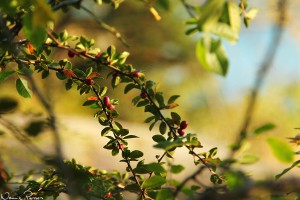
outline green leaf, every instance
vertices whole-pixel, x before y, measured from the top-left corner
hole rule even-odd
[[[0,100],[0,114],[2,114],[14,111],[18,106],[18,101],[12,98],[8,97],[1,97]]]
[[[212,158],[216,155],[218,151],[217,147],[213,147],[215,148],[210,149],[208,153],[208,157],[211,158]]]
[[[165,106],[164,102],[164,98],[162,93],[161,92],[157,92],[155,95],[155,99],[156,99],[158,103],[160,108],[163,108]]]
[[[141,98],[140,95],[135,97],[132,99],[133,106],[134,104],[136,106],[138,102],[139,102]]]
[[[241,24],[241,20],[240,16],[241,10],[236,3],[229,1],[228,1],[227,5],[229,17],[229,21],[230,25],[231,28],[238,38],[238,35],[240,31]]]
[[[139,102],[138,102],[136,106],[138,107],[142,107],[148,105],[149,103],[149,101],[148,100],[144,100]]]
[[[109,127],[105,127],[101,132],[101,136],[104,136],[108,134],[111,130],[111,128]]]
[[[167,126],[165,122],[161,122],[159,128],[159,130],[162,135],[166,133],[167,129]]]
[[[228,68],[229,63],[225,52],[220,40],[216,40],[212,38],[209,36],[205,36],[205,37],[199,40],[197,44],[196,51],[196,55],[198,59],[199,62],[203,68],[211,72],[224,76],[227,74]]]
[[[113,76],[112,81],[111,83],[113,88],[115,88],[119,85],[121,80],[120,77],[121,76]]]
[[[82,106],[88,106],[92,105],[97,101],[93,100],[88,100],[84,102]]]
[[[154,127],[157,121],[154,121],[154,123],[153,121],[149,127],[149,129],[151,132]]]
[[[201,188],[200,186],[196,185],[192,185],[191,188],[191,190],[196,191]]]
[[[138,184],[129,184],[131,185],[126,185],[125,190],[133,192],[135,192],[135,193],[140,191],[140,188]]]
[[[0,73],[0,83],[5,81],[9,76],[15,73],[15,71],[10,70],[6,70]]]
[[[65,86],[66,90],[70,90],[71,89],[73,84],[73,80],[72,79],[68,79],[66,83],[65,82]]]
[[[46,122],[41,120],[34,120],[36,121],[31,121],[26,127],[25,129],[24,127],[25,132],[30,136],[33,136],[34,137],[39,135],[44,129],[46,125]]]
[[[174,199],[173,194],[174,193],[170,190],[168,189],[164,189],[162,190],[161,190],[158,192],[156,197],[155,200],[172,200]]]
[[[249,9],[249,10],[246,14],[246,18],[250,20],[254,19],[257,15],[258,13],[258,9],[256,8],[253,8]]]
[[[42,75],[42,79],[44,79],[50,75],[50,74],[49,70],[43,70]]]
[[[143,166],[149,171],[151,171],[155,173],[163,173],[167,171],[158,163],[151,163]]]
[[[253,164],[257,162],[258,160],[259,162],[259,157],[255,155],[254,155],[249,154],[245,155],[238,159],[238,163],[247,165],[249,164]]]
[[[125,139],[129,139],[136,138],[140,138],[138,136],[134,135],[128,135],[122,138]]]
[[[162,185],[166,183],[166,182],[165,178],[164,178],[160,176],[155,176],[157,175],[153,176],[145,181],[141,186],[143,188],[158,188],[162,186]]]
[[[139,158],[143,156],[143,152],[142,152],[138,150],[135,150],[131,152],[129,157],[132,158]]]
[[[32,12],[28,12],[25,16],[24,18],[23,29],[25,34],[27,38],[33,45],[39,49],[41,48],[47,37],[47,34],[45,29],[48,22],[53,19],[53,12],[50,7],[46,2],[42,0],[37,0],[39,1],[35,1],[35,8]]]
[[[106,86],[105,87],[101,87],[99,91],[100,96],[104,96],[106,93],[108,89]]]
[[[128,56],[129,56],[129,52],[125,52],[127,51],[123,52],[122,52],[118,58],[118,63],[120,64],[124,64],[125,63]]]
[[[165,137],[161,135],[154,135],[152,138],[155,142],[159,143],[160,142],[166,141]]]
[[[172,142],[170,141],[166,141],[160,142],[157,144],[153,146],[156,148],[158,148],[163,149],[167,151],[168,151],[176,147],[179,147],[185,144],[182,141],[178,140],[177,140]]]
[[[149,117],[144,121],[145,123],[149,123],[156,118],[155,116],[151,116]]]
[[[278,160],[282,162],[287,163],[293,162],[294,158],[294,153],[290,146],[286,143],[281,140],[274,138],[269,138],[267,141],[274,155]]]
[[[173,103],[181,96],[179,95],[174,95],[170,97],[168,101],[168,104],[172,104]]]
[[[16,81],[16,88],[20,96],[24,97],[25,98],[31,98],[31,91],[28,87],[28,84],[26,80],[21,78],[18,78]]]
[[[171,112],[171,116],[173,120],[175,123],[175,124],[179,124],[181,120],[180,114],[179,116],[177,113],[173,112]]]
[[[206,1],[201,7],[198,12],[200,17],[198,21],[198,25],[200,30],[203,31],[210,31],[210,29],[219,19],[221,15],[224,8],[224,5],[225,1],[223,0],[208,0],[210,1]]]
[[[210,32],[220,37],[221,38],[228,40],[229,42],[236,43],[238,40],[238,33],[234,32],[234,31],[228,24],[222,23],[216,23],[215,25],[211,27]]]
[[[184,170],[184,166],[180,165],[172,165],[171,168],[171,173],[178,174],[182,171]]]
[[[216,174],[212,174],[210,178],[211,182],[215,184],[221,184],[223,182],[221,178]]]
[[[169,0],[157,0],[158,5],[165,10],[169,10],[170,6],[170,4]]]
[[[256,128],[253,132],[253,134],[256,134],[257,135],[264,132],[271,130],[275,128],[275,125],[271,123],[267,123],[265,124],[260,127]]]
[[[116,51],[116,49],[113,45],[109,47],[108,46],[107,52],[109,57],[111,58],[115,55]]]
[[[135,88],[138,88],[138,86],[136,86],[136,84],[131,83],[127,85],[126,86],[124,90],[125,95],[126,94],[131,90]]]
[[[285,169],[279,174],[274,177],[277,179],[278,179],[289,171],[296,166],[300,164],[300,160],[295,161],[290,167],[289,167]]]

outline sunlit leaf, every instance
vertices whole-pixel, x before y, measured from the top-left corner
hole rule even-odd
[[[224,5],[225,1],[223,0],[209,0],[208,2],[207,0],[199,10],[199,15],[200,17],[198,21],[198,26],[199,26],[201,31],[209,31],[211,27],[212,26],[217,22],[221,15],[224,8]]]
[[[184,170],[185,169],[184,166],[180,165],[172,165],[171,168],[171,173],[178,174]]]
[[[158,163],[151,163],[144,166],[148,171],[151,171],[155,173],[163,173],[167,171]]]
[[[259,157],[255,155],[254,155],[249,154],[245,155],[238,159],[238,162],[241,164],[245,164],[245,165],[249,164],[253,164],[257,162],[258,160],[259,162]]]
[[[162,186],[162,185],[166,183],[166,179],[160,176],[152,176],[152,177],[148,179],[143,183],[141,187],[144,188],[158,188]]]
[[[160,190],[157,194],[156,198],[154,199],[159,200],[172,200],[174,199],[173,194],[173,192],[172,191],[168,189],[163,189],[165,190]]]
[[[196,51],[196,55],[201,66],[207,70],[224,76],[227,74],[229,62],[228,61],[227,56],[222,45],[220,40],[216,40],[212,38],[209,36],[205,36],[205,37],[199,40],[197,44]]]
[[[278,160],[282,162],[287,163],[293,162],[294,158],[294,153],[290,146],[286,143],[281,140],[274,138],[269,138],[267,141],[274,155]]]

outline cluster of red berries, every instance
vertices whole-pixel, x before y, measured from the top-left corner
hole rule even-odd
[[[120,144],[120,146],[119,144],[117,148],[123,150],[124,150],[125,146],[124,144]]]
[[[186,129],[188,125],[186,121],[182,121],[180,124],[180,126],[178,130],[179,135],[183,136],[185,134],[184,129]]]
[[[104,105],[108,108],[107,109],[111,110],[115,110],[115,107],[112,103],[111,105],[110,98],[107,96],[106,95],[103,99],[103,101]]]

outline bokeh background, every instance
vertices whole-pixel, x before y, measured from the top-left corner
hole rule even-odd
[[[249,28],[242,27],[239,42],[235,45],[223,42],[230,62],[229,72],[225,78],[215,75],[202,69],[195,56],[195,46],[200,35],[185,36],[186,27],[185,22],[189,17],[180,1],[171,1],[171,8],[167,11],[157,8],[163,20],[157,22],[144,5],[138,1],[126,1],[116,10],[107,5],[98,7],[91,1],[83,1],[84,5],[92,11],[101,20],[116,28],[124,36],[130,48],[125,46],[112,34],[104,30],[88,15],[83,11],[73,8],[68,13],[56,12],[56,31],[62,31],[66,29],[70,35],[84,35],[95,40],[97,47],[104,50],[113,43],[119,51],[127,51],[131,53],[128,62],[146,74],[146,78],[154,81],[160,85],[159,90],[163,92],[166,97],[176,94],[180,95],[176,111],[189,123],[188,132],[196,133],[204,146],[203,151],[218,146],[220,159],[229,153],[229,145],[233,143],[238,134],[244,116],[250,89],[252,88],[257,71],[266,53],[268,47],[274,33],[274,24],[276,20],[276,2],[255,0],[249,2],[249,6],[258,8],[259,12],[256,19],[252,22]],[[272,178],[290,164],[282,164],[274,158],[266,141],[267,137],[276,137],[284,140],[288,137],[294,137],[299,131],[294,128],[300,127],[300,92],[299,88],[300,64],[299,48],[300,44],[299,17],[300,1],[288,1],[288,18],[286,22],[283,35],[270,71],[264,81],[264,85],[258,99],[258,103],[254,113],[254,117],[249,130],[253,130],[266,123],[272,123],[276,126],[273,130],[256,137],[250,137],[243,148],[237,156],[248,154],[256,156],[260,160],[255,164],[243,167],[257,180],[264,177]],[[120,157],[112,157],[109,152],[102,148],[107,143],[106,139],[100,136],[101,127],[93,117],[93,110],[81,106],[88,96],[80,96],[76,90],[65,91],[64,83],[51,76],[45,81],[41,79],[39,74],[35,74],[34,78],[44,93],[51,101],[58,118],[59,131],[62,138],[63,153],[66,158],[74,158],[84,165],[91,165],[101,169],[112,170],[116,169],[124,171],[125,167],[123,163],[119,163]],[[128,95],[123,95],[124,85],[115,89],[110,88],[108,93],[110,97],[120,99],[120,105],[116,108],[120,115],[120,121],[134,134],[139,135],[140,139],[131,140],[128,147],[143,150],[147,162],[155,161],[155,156],[163,153],[152,148],[153,142],[150,138],[150,134],[154,135],[158,130],[149,131],[147,125],[142,122],[148,115],[140,108],[135,108],[130,101],[139,93],[132,91]],[[9,166],[12,171],[23,172],[33,168],[41,169],[42,165],[38,159],[10,134],[8,130],[2,127],[3,133],[0,138],[1,156],[5,164]],[[35,96],[31,99],[24,99],[19,97],[14,87],[14,76],[0,85],[0,97],[8,96],[17,99],[19,103],[18,109],[13,113],[3,116],[21,128],[27,127],[29,122],[33,119],[46,119],[46,113]],[[40,134],[30,138],[45,152],[54,152],[53,141],[50,131],[46,129]],[[192,172],[193,158],[186,158],[187,152],[183,150],[178,150],[175,155],[175,160],[168,160],[177,164],[181,163],[187,168],[179,178],[184,177]],[[77,58],[69,58],[75,67],[85,67],[87,63]],[[66,51],[55,51],[55,58],[60,59],[67,57]],[[298,171],[294,169],[288,176],[295,176]],[[201,3],[195,0],[190,3]],[[296,151],[296,146],[291,144]]]

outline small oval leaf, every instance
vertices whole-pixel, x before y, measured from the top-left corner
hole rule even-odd
[[[31,91],[28,87],[28,85],[27,80],[20,78],[19,77],[16,81],[16,88],[20,96],[24,97],[25,98],[31,98]]]
[[[284,142],[276,138],[269,138],[267,141],[274,155],[278,160],[282,162],[287,163],[293,162],[294,158],[294,153],[290,146]]]

